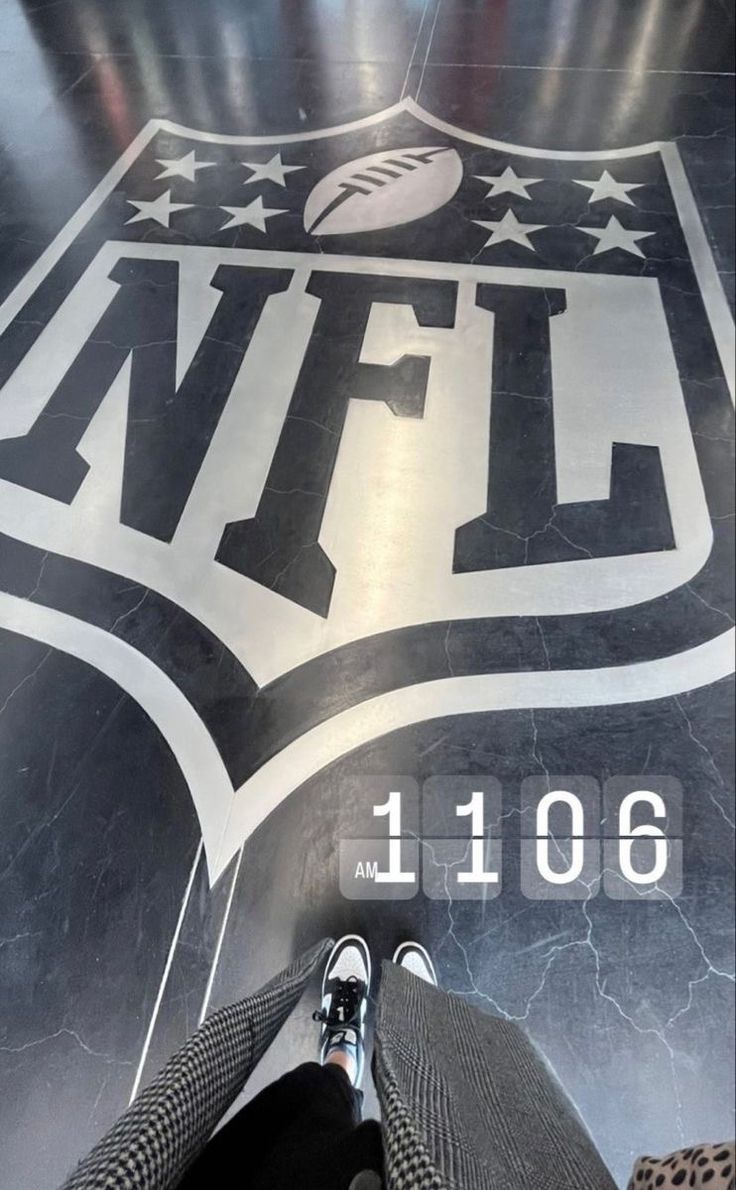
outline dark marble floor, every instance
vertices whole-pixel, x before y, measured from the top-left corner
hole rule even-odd
[[[431,947],[443,985],[525,1025],[553,1064],[622,1185],[635,1155],[732,1134],[734,839],[732,701],[733,427],[729,390],[734,274],[733,9],[720,0],[288,0],[0,2],[0,1186],[50,1190],[210,1008],[243,994],[321,934],[363,930],[380,958],[409,933]],[[643,788],[665,799],[666,868],[647,885],[626,874],[620,799]],[[403,790],[400,860],[415,881],[381,885],[355,877],[355,858],[387,863],[386,820],[371,813],[393,788]],[[315,1043],[306,1002],[258,1071],[256,1086]],[[454,813],[479,788],[486,794],[478,862],[501,879],[472,886],[456,878],[471,866],[470,821]],[[539,798],[560,787],[579,796],[583,825],[554,811],[552,856],[537,844]],[[540,877],[545,853],[553,875],[577,856],[583,867],[567,885]],[[653,843],[631,845],[633,870],[651,868]],[[640,802],[632,824],[655,821]]]

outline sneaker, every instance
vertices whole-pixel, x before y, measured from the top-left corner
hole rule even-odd
[[[366,942],[358,936],[348,934],[336,943],[326,964],[322,987],[322,1008],[313,1014],[313,1019],[322,1023],[320,1062],[325,1063],[331,1051],[339,1049],[353,1056],[356,1074],[352,1081],[357,1088],[362,1080],[364,1062],[364,1029],[371,970],[370,954]]]
[[[419,978],[433,985],[438,986],[437,977],[433,963],[426,949],[416,942],[405,942],[398,947],[393,957],[393,962]]]

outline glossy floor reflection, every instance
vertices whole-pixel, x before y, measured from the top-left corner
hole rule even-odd
[[[243,994],[321,934],[364,931],[379,959],[409,932],[431,947],[444,986],[526,1024],[576,1101],[617,1180],[624,1186],[634,1156],[732,1132],[733,824],[731,647],[733,422],[729,388],[733,295],[733,18],[726,4],[693,0],[446,0],[170,3],[0,0],[0,1141],[1,1185],[51,1190],[209,1009]],[[655,886],[636,891],[623,875],[614,823],[623,793],[614,776],[663,793],[671,862]],[[585,812],[582,872],[564,894],[539,878],[533,799],[559,778],[578,791]],[[385,823],[371,811],[397,783],[405,791],[402,858],[417,880],[370,900],[354,874],[356,856],[383,862]],[[494,840],[479,858],[503,877],[476,897],[455,878],[469,858],[466,820],[454,814],[476,787],[486,790],[483,824]],[[306,1003],[258,1071],[258,1085],[314,1045]],[[575,852],[566,819],[553,819],[556,847],[569,861]]]

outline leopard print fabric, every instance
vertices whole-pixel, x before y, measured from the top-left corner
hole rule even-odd
[[[662,1158],[642,1157],[636,1163],[628,1190],[672,1190],[677,1187],[686,1190],[736,1190],[736,1152],[734,1143],[717,1145],[700,1145],[674,1152]]]

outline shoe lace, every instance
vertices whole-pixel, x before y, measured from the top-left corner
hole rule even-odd
[[[345,980],[338,980],[336,987],[331,996],[329,1012],[324,1009],[313,1012],[313,1020],[323,1024],[328,1032],[332,1034],[343,1032],[348,1026],[359,1026],[358,1011],[363,996],[364,988],[362,981],[355,976],[350,976]]]

